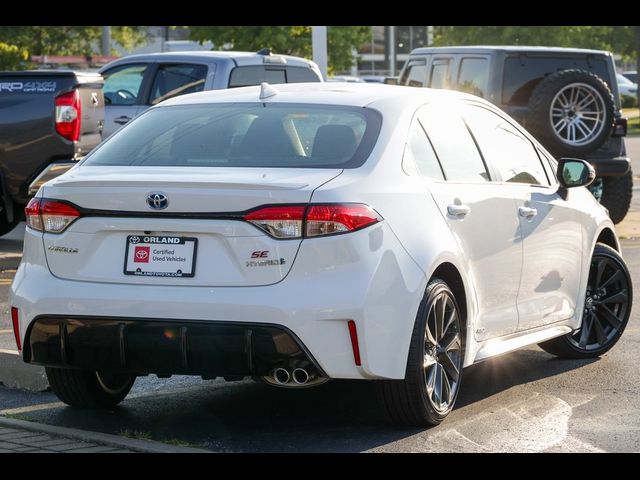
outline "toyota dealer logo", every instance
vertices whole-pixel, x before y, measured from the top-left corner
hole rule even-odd
[[[150,255],[150,246],[136,246],[134,252],[134,263],[148,263]]]
[[[131,238],[130,236],[129,242],[132,244],[136,244],[140,242],[140,238],[137,236],[132,236]]]

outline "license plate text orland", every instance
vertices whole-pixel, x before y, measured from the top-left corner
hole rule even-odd
[[[195,264],[197,245],[197,239],[188,237],[143,235],[128,235],[126,241],[124,275],[171,277],[193,277],[195,273]]]

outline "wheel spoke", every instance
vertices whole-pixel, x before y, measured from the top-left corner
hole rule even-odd
[[[430,369],[427,375],[426,384],[427,394],[433,399],[435,384],[436,381],[437,363],[434,363],[432,367]]]
[[[456,323],[454,323],[457,318],[457,313],[456,309],[452,308],[444,324],[443,331],[443,338],[445,337],[450,327],[455,324]]]
[[[600,304],[617,303],[626,303],[628,299],[628,296],[626,290],[622,290],[610,296],[600,300],[599,301]]]
[[[615,272],[603,283],[597,288],[605,289],[610,285],[621,279],[622,275],[622,274],[621,270],[615,270]]]
[[[584,137],[588,137],[590,134],[591,133],[584,123],[580,120],[579,119],[576,123],[577,128],[578,128]]]
[[[423,359],[423,368],[426,370],[431,367],[436,363],[436,360],[432,355],[425,353]]]
[[[596,101],[595,97],[592,97],[594,96],[590,94],[583,99],[575,106],[579,109],[584,109],[592,103]]]
[[[603,258],[598,262],[596,272],[596,276],[594,285],[596,289],[601,288],[601,284],[602,276],[607,265],[607,260]]]
[[[426,340],[429,345],[437,345],[436,334],[436,320],[435,306],[432,306],[429,313],[427,321],[426,330]]]
[[[453,350],[461,350],[460,334],[456,332],[449,338],[440,342],[440,347],[442,351],[447,352]]]
[[[599,317],[605,320],[616,330],[620,328],[622,324],[622,321],[605,305],[600,305],[596,311]]]
[[[433,400],[436,405],[440,406],[442,403],[442,389],[443,385],[442,381],[443,373],[442,366],[436,363],[434,368],[435,372],[435,377],[433,395]]]
[[[455,363],[451,358],[448,353],[444,352],[440,357],[440,361],[444,370],[451,379],[455,382],[457,382],[459,377],[459,372],[458,368]]]
[[[442,338],[445,310],[446,300],[446,296],[443,295],[435,301],[435,336],[436,342]]]
[[[446,405],[450,404],[451,401],[452,391],[451,385],[446,374],[445,376],[443,372],[442,379],[443,386],[442,393],[442,397],[441,404],[446,404]]]
[[[594,317],[593,322],[594,329],[595,331],[598,344],[602,346],[606,344],[607,339],[603,329],[602,325],[597,317]]]
[[[581,331],[580,336],[579,345],[581,348],[585,348],[587,344],[588,340],[593,323],[593,314],[590,312],[587,316],[583,318],[583,322]]]

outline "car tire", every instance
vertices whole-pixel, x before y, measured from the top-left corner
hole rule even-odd
[[[2,208],[2,211],[0,211],[0,237],[12,231],[22,219],[18,213],[21,210],[14,205],[14,212],[13,219],[10,223],[7,219],[6,209]]]
[[[582,323],[580,329],[560,337],[555,338],[539,344],[542,349],[554,355],[565,358],[579,359],[594,358],[604,354],[614,346],[620,338],[628,322],[631,310],[633,290],[629,271],[622,257],[612,248],[603,244],[597,244],[593,253],[589,275],[586,299],[582,312]]]
[[[628,212],[632,201],[633,185],[633,174],[630,166],[628,171],[625,175],[616,177],[602,177],[602,194],[600,202],[609,212],[609,216],[614,224],[618,224],[624,219]]]
[[[46,372],[51,388],[59,399],[70,406],[88,408],[108,408],[119,404],[127,395],[131,389],[135,380],[135,376],[123,374],[46,367]]]
[[[585,70],[569,69],[550,74],[534,88],[529,101],[526,127],[547,149],[557,157],[585,155],[599,148],[610,136],[614,124],[615,104],[613,95],[607,84],[599,77]]]
[[[429,282],[417,314],[411,339],[405,376],[404,380],[382,380],[376,382],[378,400],[385,415],[392,423],[404,425],[436,425],[442,422],[453,408],[460,389],[464,351],[464,336],[462,319],[455,296],[443,280],[435,278]]]

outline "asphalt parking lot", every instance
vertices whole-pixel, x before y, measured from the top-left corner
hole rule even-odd
[[[429,429],[391,427],[380,420],[372,385],[365,382],[330,382],[320,387],[296,391],[276,389],[250,380],[230,383],[178,376],[166,380],[151,376],[138,379],[130,396],[117,408],[100,412],[80,410],[63,406],[51,392],[31,392],[0,387],[0,414],[49,424],[191,445],[214,451],[275,452],[329,451],[334,452],[453,452],[516,451],[585,452],[640,452],[640,328],[640,310],[637,294],[632,317],[619,345],[600,359],[583,361],[557,359],[534,346],[466,369],[462,389],[455,409],[441,426]],[[640,237],[634,237],[635,226],[640,224],[640,200],[634,194],[633,211],[620,227],[624,255],[630,267],[634,284],[640,286]],[[8,318],[7,292],[14,270],[6,267],[0,274],[0,349],[14,349]],[[0,257],[19,254],[21,245],[19,228],[8,238],[0,239]],[[640,173],[640,136],[628,139],[628,147],[635,164],[634,171]],[[639,176],[636,180],[636,193],[640,191]]]

